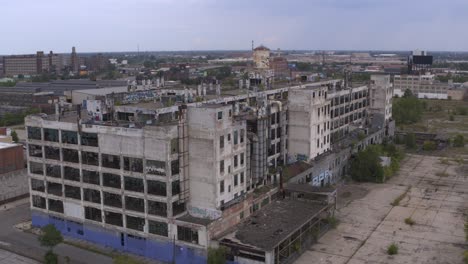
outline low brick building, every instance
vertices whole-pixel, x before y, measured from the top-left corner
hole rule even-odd
[[[4,143],[0,142],[0,174],[2,174],[18,170],[24,169],[24,161],[23,148],[21,144]]]

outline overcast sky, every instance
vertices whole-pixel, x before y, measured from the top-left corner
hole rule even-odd
[[[263,44],[272,49],[288,49],[333,50],[337,49],[354,50],[411,50],[415,49],[468,51],[468,0],[72,0],[0,0],[0,54],[32,53],[38,50],[61,52],[70,52],[72,46],[76,46],[78,52],[111,51],[133,51],[139,46],[141,51],[176,50],[209,50],[250,49],[252,39],[256,45]]]

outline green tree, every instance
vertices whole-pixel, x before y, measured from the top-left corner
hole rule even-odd
[[[423,111],[423,106],[422,101],[410,94],[412,93],[408,89],[406,93],[405,91],[405,95],[397,100],[394,101],[393,109],[392,113],[395,120],[398,125],[405,124],[410,124],[415,123],[421,120]]]
[[[44,263],[47,264],[58,264],[58,258],[57,254],[56,254],[51,250],[50,250],[45,254],[44,259]]]
[[[11,133],[12,140],[16,143],[20,140],[19,139],[16,131],[13,130]]]
[[[350,173],[353,180],[361,182],[369,181],[370,182],[383,182],[384,176],[384,171],[381,163],[379,150],[377,146],[369,146],[366,150],[358,152],[358,153],[352,161],[351,166]]]
[[[453,146],[456,147],[464,147],[465,143],[464,140],[464,136],[459,134],[455,136],[453,140]]]
[[[41,246],[49,247],[50,250],[45,254],[44,259],[45,263],[48,264],[55,264],[58,262],[58,258],[56,254],[53,252],[53,248],[60,243],[63,242],[63,238],[59,230],[56,229],[54,225],[50,224],[45,226],[40,230],[42,231],[38,238],[39,242],[40,242]]]
[[[416,142],[415,135],[412,133],[407,133],[405,136],[405,143],[406,147],[411,149],[416,147]]]
[[[210,264],[222,264],[226,263],[226,248],[224,247],[221,247],[217,248],[209,248],[208,251],[208,256],[207,263]]]

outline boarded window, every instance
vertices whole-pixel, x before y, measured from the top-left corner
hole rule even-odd
[[[47,141],[55,142],[59,142],[59,134],[57,129],[44,128],[44,140]]]
[[[152,195],[165,196],[167,195],[166,190],[166,183],[164,182],[152,180],[147,180],[147,193]]]
[[[69,144],[78,144],[78,139],[77,132],[73,131],[68,131],[62,130],[61,133],[61,137],[62,143]]]
[[[148,200],[148,214],[157,215],[167,217],[167,205],[165,204],[167,203]]]
[[[35,127],[27,127],[27,129],[28,139],[41,140],[42,140],[41,132],[41,128]]]
[[[35,162],[29,162],[29,167],[30,173],[35,174],[37,174],[43,176],[44,173],[43,164]]]
[[[168,235],[168,227],[167,223],[156,221],[148,220],[149,228],[149,233],[167,237]]]
[[[82,133],[81,134],[81,144],[87,146],[91,146],[98,147],[98,137],[96,133],[88,133],[84,132]]]
[[[97,190],[84,188],[83,191],[83,200],[86,201],[95,203],[100,204],[101,202],[101,196],[100,191]]]
[[[107,187],[118,188],[116,189],[121,189],[121,176],[119,175],[108,173],[103,173],[103,185]]]
[[[125,196],[125,206],[127,210],[135,211],[139,212],[143,212],[145,211],[144,204],[144,200],[142,199],[133,197]]]

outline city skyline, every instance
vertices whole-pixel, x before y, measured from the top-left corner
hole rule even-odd
[[[0,44],[0,54],[19,54],[34,53],[39,50],[68,53],[74,45],[79,52],[103,52],[136,51],[138,46],[140,51],[228,50],[249,50],[253,39],[256,45],[263,44],[272,49],[293,50],[405,50],[420,49],[436,51],[464,51],[468,38],[460,33],[468,22],[463,12],[468,6],[465,1],[453,0],[449,4],[436,1],[371,1],[367,0],[347,1],[305,1],[301,0],[284,2],[280,1],[234,1],[236,2],[205,0],[175,1],[163,0],[139,0],[130,2],[96,1],[86,0],[75,6],[68,1],[49,0],[38,3],[28,0],[2,3],[4,21],[17,21],[21,17],[21,22],[16,22],[0,30],[3,36],[14,36],[22,32],[21,37],[12,38]],[[33,23],[38,23],[39,27],[32,27]]]

